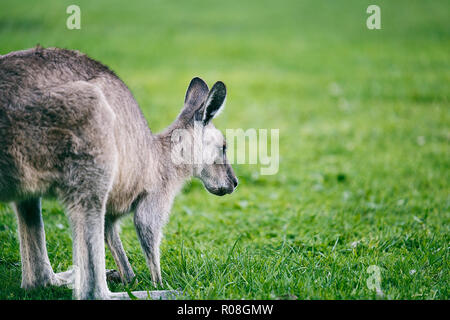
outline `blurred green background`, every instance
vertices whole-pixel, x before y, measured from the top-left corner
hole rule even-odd
[[[449,127],[450,33],[448,1],[265,1],[17,1],[0,1],[0,54],[32,47],[39,43],[45,47],[61,47],[79,50],[111,67],[130,88],[142,108],[152,130],[157,133],[173,120],[181,108],[186,88],[192,76],[200,76],[211,85],[220,79],[228,86],[227,108],[215,122],[217,128],[280,128],[280,170],[275,176],[261,176],[256,165],[234,165],[241,184],[234,194],[221,198],[208,194],[198,182],[188,183],[175,202],[162,246],[161,264],[165,288],[183,288],[191,299],[449,299]],[[62,288],[48,288],[26,292],[20,289],[20,259],[15,217],[7,205],[0,206],[0,299],[70,299],[72,291]],[[65,271],[71,264],[70,228],[59,203],[46,201],[44,209],[49,255],[55,271]],[[123,223],[122,240],[139,281],[129,289],[152,289],[149,273],[134,232],[130,216]],[[68,30],[66,7],[75,3],[81,7],[81,30]],[[381,30],[368,30],[366,9],[372,3],[381,7]],[[366,282],[370,275],[366,270],[372,264],[381,269],[381,295],[369,289]],[[124,291],[123,284],[109,284],[112,290]],[[107,267],[115,268],[111,255],[107,251]]]

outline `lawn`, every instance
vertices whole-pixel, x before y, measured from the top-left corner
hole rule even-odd
[[[182,288],[191,299],[449,299],[450,187],[450,87],[450,27],[448,21],[449,1],[298,1],[129,1],[8,1],[0,2],[0,54],[40,45],[77,49],[110,66],[130,87],[154,132],[160,131],[174,119],[181,108],[186,88],[192,76],[200,76],[210,84],[221,79],[228,87],[227,108],[215,121],[217,128],[260,128],[280,130],[280,166],[277,175],[261,176],[259,165],[233,165],[241,183],[235,193],[221,198],[209,194],[198,181],[189,182],[176,199],[161,248],[161,265],[165,289]],[[7,204],[0,204],[0,299],[71,299],[71,290],[64,288],[46,288],[27,292],[21,289],[20,255],[15,216]],[[71,265],[71,231],[62,207],[56,202],[44,201],[43,211],[49,255],[55,272],[66,271]],[[138,280],[131,290],[152,290],[149,273],[135,233],[131,215],[122,220],[122,240]],[[74,2],[81,7],[81,30],[66,29],[66,7]],[[381,9],[382,30],[367,30],[368,4],[378,4]],[[367,286],[370,265],[380,268],[382,295]],[[107,250],[107,268],[115,268],[112,257]],[[125,291],[122,284],[109,284],[113,291]]]

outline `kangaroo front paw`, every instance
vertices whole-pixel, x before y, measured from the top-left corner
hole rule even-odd
[[[111,269],[106,269],[106,275],[107,281],[116,282],[121,282],[121,278],[120,274],[117,270]]]

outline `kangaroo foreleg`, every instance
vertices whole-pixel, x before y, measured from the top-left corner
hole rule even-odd
[[[143,199],[138,205],[134,217],[134,222],[138,237],[149,267],[154,285],[158,284],[162,284],[162,280],[160,266],[160,251],[159,249],[162,237],[162,230],[166,217],[169,208],[159,206],[158,203],[161,204],[161,201],[154,201],[149,196],[147,199]]]
[[[109,218],[105,218],[105,239],[109,249],[118,268],[121,280],[125,283],[129,283],[134,279],[135,275],[129,262],[121,241],[119,233],[119,228],[117,220],[113,220]],[[107,278],[114,278],[114,270],[107,270]]]

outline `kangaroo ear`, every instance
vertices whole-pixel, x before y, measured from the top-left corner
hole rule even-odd
[[[191,81],[187,90],[184,103],[184,107],[178,117],[179,120],[183,123],[187,123],[191,120],[194,113],[201,107],[203,102],[205,101],[209,91],[207,84],[201,79],[195,76]]]
[[[208,123],[223,110],[225,105],[226,93],[226,87],[224,83],[218,80],[213,86],[209,93],[205,103],[202,120],[205,125]]]
[[[205,100],[209,90],[207,84],[201,79],[197,77],[196,77],[191,80],[191,81],[187,90],[184,103],[186,109],[186,107],[195,108],[197,107]]]

